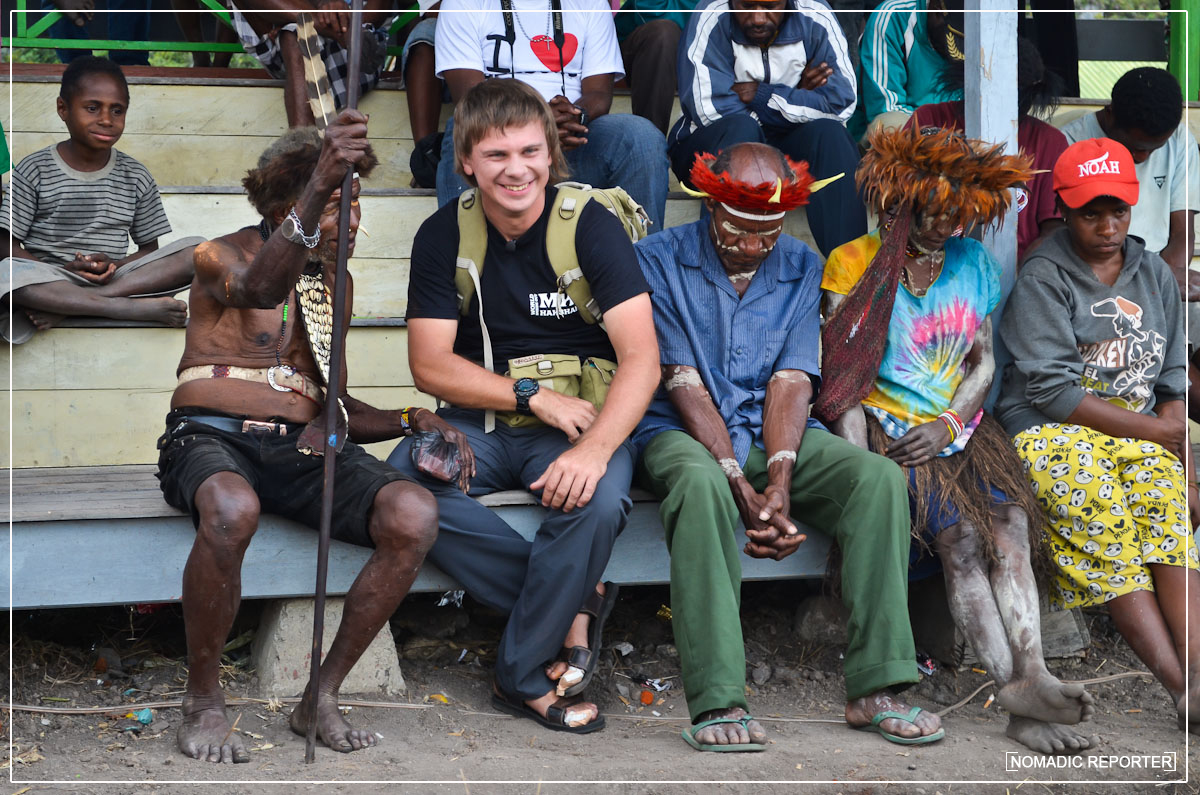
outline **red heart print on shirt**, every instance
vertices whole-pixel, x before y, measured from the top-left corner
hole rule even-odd
[[[563,64],[569,63],[577,52],[578,40],[574,34],[565,33],[561,65],[557,46],[551,37],[544,35],[534,36],[530,42],[531,49],[541,62],[552,72],[560,72]]]

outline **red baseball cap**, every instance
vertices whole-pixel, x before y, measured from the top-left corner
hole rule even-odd
[[[1107,138],[1095,138],[1078,141],[1067,148],[1058,159],[1053,170],[1053,188],[1069,208],[1078,209],[1099,196],[1112,196],[1134,206],[1138,201],[1139,185],[1133,160],[1127,148],[1118,142]]]

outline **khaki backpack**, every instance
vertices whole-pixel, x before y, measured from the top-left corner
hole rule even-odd
[[[648,234],[649,219],[643,208],[620,187],[602,189],[575,182],[562,182],[556,185],[557,192],[547,224],[546,252],[557,279],[559,298],[554,305],[561,310],[564,294],[571,299],[585,322],[604,327],[601,311],[580,268],[575,247],[575,237],[580,215],[587,201],[597,201],[617,218],[631,241],[635,242]],[[468,189],[459,197],[457,212],[459,239],[455,276],[460,315],[467,315],[472,296],[480,294],[480,279],[487,250],[487,232],[486,219],[475,189]],[[492,349],[480,297],[477,304],[483,347],[484,367],[494,372]],[[484,427],[488,433],[494,426],[494,412],[488,411]]]

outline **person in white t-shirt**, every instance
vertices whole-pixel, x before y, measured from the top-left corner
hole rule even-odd
[[[662,229],[668,184],[668,165],[664,135],[650,122],[639,116],[610,113],[614,82],[623,76],[623,66],[610,6],[600,0],[487,0],[444,0],[437,20],[436,69],[456,102],[473,86],[487,78],[516,78],[536,88],[556,114],[560,142],[564,148],[572,179],[599,187],[621,186],[644,207],[652,223],[651,232]],[[452,120],[447,123],[437,181],[439,206],[455,199],[467,186],[453,171]]]
[[[1126,72],[1113,87],[1110,103],[1095,113],[1087,114],[1061,128],[1070,143],[1086,139],[1106,137],[1122,143],[1132,153],[1139,185],[1139,202],[1132,208],[1129,233],[1143,239],[1147,250],[1158,253],[1170,266],[1186,299],[1187,271],[1195,246],[1195,216],[1200,207],[1200,153],[1183,117],[1182,91],[1176,78],[1164,69],[1141,67]]]

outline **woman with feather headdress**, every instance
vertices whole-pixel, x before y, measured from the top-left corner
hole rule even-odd
[[[1012,714],[1007,735],[1044,754],[1089,748],[1089,739],[1066,726],[1090,718],[1093,698],[1079,685],[1063,684],[1047,671],[1041,650],[1038,592],[1033,570],[1041,558],[1042,517],[1006,433],[982,408],[994,376],[991,315],[1001,300],[1000,266],[982,245],[960,231],[998,219],[1009,208],[1009,188],[1031,179],[1029,159],[1004,155],[1002,146],[971,140],[946,129],[909,129],[873,132],[856,177],[864,195],[886,219],[883,228],[840,247],[828,258],[823,283],[828,319],[822,334],[824,383],[814,411],[844,437],[897,461],[908,473],[914,542],[912,576],[935,573],[940,558],[953,618],[1000,687],[996,699]]]

